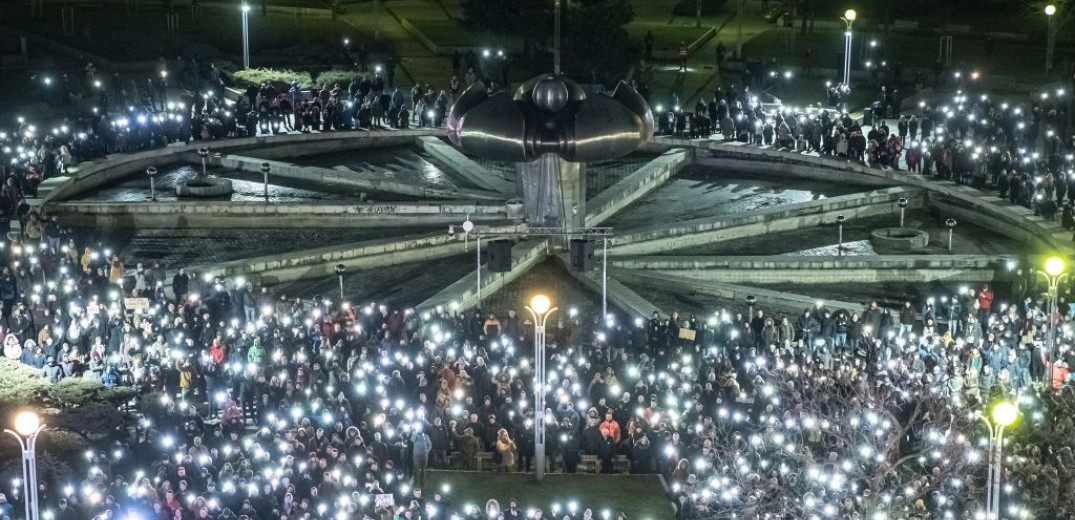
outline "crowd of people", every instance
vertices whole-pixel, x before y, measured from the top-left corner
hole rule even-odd
[[[29,208],[24,199],[34,197],[42,180],[66,173],[71,165],[117,153],[128,153],[162,147],[174,143],[304,132],[322,132],[356,130],[384,130],[442,126],[451,104],[464,88],[486,77],[469,68],[463,76],[455,76],[439,90],[427,83],[406,88],[395,85],[381,66],[355,71],[348,81],[310,87],[271,81],[248,85],[237,95],[228,94],[226,74],[211,63],[181,58],[171,61],[160,59],[155,75],[143,83],[117,74],[107,75],[88,62],[81,78],[65,74],[54,76],[44,73],[34,76],[34,84],[56,101],[58,115],[53,119],[38,122],[19,116],[11,127],[0,129],[0,216],[7,221],[25,216]]]
[[[107,449],[92,449],[82,477],[70,482],[42,482],[43,505],[54,518],[203,518],[482,517],[482,508],[453,502],[449,492],[425,488],[427,468],[530,471],[534,463],[532,323],[512,309],[501,312],[441,308],[420,312],[385,304],[293,299],[237,279],[157,265],[128,266],[105,244],[79,242],[46,216],[43,238],[8,241],[0,252],[4,265],[0,278],[5,356],[39,370],[52,382],[78,377],[137,389],[139,420],[112,438]],[[832,506],[848,519],[880,511],[902,518],[960,518],[977,511],[986,470],[970,441],[962,465],[910,468],[872,479],[891,460],[941,448],[948,437],[929,434],[936,429],[978,440],[984,433],[955,420],[999,399],[1016,400],[1036,429],[1072,435],[1071,416],[1030,407],[1034,399],[1071,399],[1072,315],[1064,305],[1052,314],[1037,299],[1030,266],[1014,270],[1005,301],[989,287],[963,288],[892,310],[871,302],[859,312],[833,311],[820,302],[800,315],[780,315],[759,307],[719,310],[711,316],[592,316],[569,310],[549,327],[547,451],[550,471],[661,474],[668,482],[678,518],[764,517],[778,492],[792,492],[802,517]],[[1020,446],[1017,469],[1006,476],[1006,507],[1062,518],[1075,511],[1063,444]],[[844,422],[867,412],[888,418],[898,441],[867,435],[877,446],[848,439]],[[495,518],[585,518],[584,509],[554,511],[546,504],[491,505]],[[1051,320],[1059,326],[1055,344],[1045,337]],[[863,486],[885,500],[862,502]],[[802,475],[819,470],[829,477],[809,479]],[[21,497],[15,489],[7,500],[17,506]],[[885,457],[854,459],[872,450]],[[1066,286],[1060,302],[1073,301]]]
[[[39,182],[78,160],[194,139],[377,125],[439,124],[459,85],[433,96],[429,87],[389,91],[375,72],[307,95],[288,85],[254,85],[234,103],[224,101],[212,71],[191,95],[131,104],[133,95],[101,87],[88,70],[87,81],[102,92],[95,115],[46,130],[25,121],[1,136],[5,180],[0,196],[3,214],[24,223],[0,248],[3,354],[55,382],[78,377],[136,389],[135,418],[104,445],[92,447],[70,482],[39,482],[45,519],[192,519],[463,518],[591,520],[595,513],[586,507],[490,500],[477,506],[455,500],[449,489],[428,487],[427,469],[531,471],[536,427],[544,428],[551,472],[662,474],[677,518],[975,518],[984,508],[988,432],[978,424],[992,403],[1008,399],[1020,406],[1024,427],[1012,433],[1001,504],[1011,517],[1068,518],[1075,513],[1072,364],[1074,294],[1065,283],[1056,310],[1042,302],[1034,264],[1016,263],[1005,288],[961,287],[891,308],[867,301],[859,312],[830,309],[823,302],[790,316],[753,303],[705,315],[602,316],[568,309],[550,325],[546,425],[533,423],[533,324],[516,309],[405,308],[386,303],[294,298],[218,273],[188,273],[178,265],[129,265],[107,244],[85,242],[24,203]],[[657,115],[661,132],[688,132],[858,159],[889,168],[905,168],[994,189],[1045,211],[1045,200],[1063,204],[1071,226],[1070,168],[1063,107],[1047,100],[1013,106],[959,91],[950,103],[928,103],[908,118],[886,106],[868,130],[840,109],[802,111],[767,109],[748,91],[729,88],[685,117],[676,99]],[[0,500],[0,516],[16,516],[24,500],[19,485]],[[882,118],[896,117],[894,135]]]
[[[875,167],[912,172],[953,181],[996,192],[1000,197],[1034,210],[1036,214],[1053,221],[1058,215],[1065,229],[1075,230],[1075,154],[1075,143],[1067,141],[1069,95],[1064,87],[1046,91],[1016,102],[999,100],[967,87],[946,98],[922,100],[910,111],[902,110],[900,98],[881,85],[876,102],[866,109],[868,125],[843,110],[843,85],[829,86],[829,107],[799,109],[762,103],[750,89],[718,89],[710,100],[700,99],[692,112],[685,111],[673,95],[669,107],[658,105],[658,127],[661,134],[684,135],[694,138],[717,136],[723,140],[744,142],[793,151],[854,159]]]

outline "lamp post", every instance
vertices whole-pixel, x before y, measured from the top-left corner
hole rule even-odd
[[[838,227],[838,255],[842,255],[844,249],[843,242],[843,225],[846,220],[845,216],[841,214],[836,216],[836,220]]]
[[[1056,325],[1054,317],[1057,311],[1058,287],[1068,276],[1065,261],[1059,257],[1049,257],[1044,264],[1044,270],[1036,272],[1045,278],[1047,283],[1047,290],[1046,295],[1048,303],[1048,326],[1046,340],[1046,349],[1050,358],[1055,356],[1055,346]],[[1049,383],[1052,384],[1052,366],[1050,364]]]
[[[561,0],[554,0],[554,74],[559,75],[561,72],[561,56],[560,52],[561,36]]]
[[[38,520],[39,512],[35,448],[38,435],[46,426],[41,423],[39,415],[32,411],[25,411],[16,415],[14,422],[14,431],[6,429],[4,431],[16,438],[21,449],[25,508],[25,519],[30,520]]]
[[[151,195],[150,200],[152,201],[156,201],[155,190],[155,177],[157,176],[158,172],[156,168],[152,166],[147,168],[146,173],[150,180]]]
[[[263,179],[264,197],[267,201],[269,197],[269,183],[268,179],[271,168],[271,165],[267,162],[262,163],[260,168],[263,175]]]
[[[243,2],[241,7],[242,15],[242,27],[243,49],[243,63],[244,69],[250,69],[249,30],[249,26],[248,22],[249,14],[251,9],[249,3]]]
[[[953,235],[954,229],[957,225],[957,221],[952,218],[948,218],[945,223],[948,230],[948,238],[947,247],[948,251],[952,251],[953,241]]]
[[[198,154],[201,158],[202,172],[202,176],[207,176],[207,158],[209,154],[209,147],[202,147],[198,150]]]
[[[335,272],[338,277],[339,284],[341,305],[344,300],[344,274],[346,270],[346,266],[342,263],[335,266]]]
[[[753,295],[748,295],[745,299],[746,303],[748,306],[748,312],[749,316],[753,316],[755,307],[757,303],[757,298]]]
[[[852,26],[857,17],[857,12],[853,9],[848,9],[841,18],[844,22],[846,26],[845,37],[844,63],[843,84],[850,87],[851,54],[852,50]]]
[[[547,372],[545,368],[545,327],[547,320],[558,308],[551,307],[551,300],[546,296],[539,294],[531,299],[530,305],[525,307],[533,316],[535,327],[535,378],[534,398],[535,402],[535,422],[534,435],[536,470],[535,475],[538,482],[543,479],[545,470],[545,401]]]
[[[897,203],[900,210],[900,216],[899,227],[901,228],[905,227],[905,210],[908,205],[909,201],[906,197],[902,197],[898,199]]]
[[[1056,5],[1050,4],[1045,7],[1044,12],[1047,17],[1047,40],[1046,55],[1045,72],[1047,73],[1051,71],[1053,67],[1053,53],[1055,45],[1055,33],[1056,35],[1054,16],[1057,10]]]
[[[985,424],[989,431],[989,458],[987,486],[987,502],[986,519],[999,519],[1000,486],[1003,462],[1002,456],[1003,438],[1004,429],[1014,423],[1018,414],[1016,406],[1009,402],[1003,401],[996,404],[991,412],[992,422],[981,414],[977,415]]]

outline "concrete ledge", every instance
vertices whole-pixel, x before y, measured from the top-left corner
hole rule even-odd
[[[192,179],[188,181],[183,181],[177,184],[175,189],[177,197],[196,198],[217,198],[231,195],[233,191],[232,184],[230,180],[212,176]]]
[[[958,217],[972,218],[1006,236],[1042,249],[1075,255],[1075,246],[1072,242],[1070,233],[1063,232],[1058,223],[1044,220],[1025,208],[1011,204],[995,196],[964,185],[933,179],[909,172],[877,169],[847,159],[774,150],[748,145],[703,139],[695,140],[680,138],[659,137],[653,140],[651,146],[696,148],[696,161],[701,164],[760,174],[780,175],[857,184],[900,185],[924,189],[931,204]]]
[[[630,255],[650,254],[741,238],[834,223],[838,214],[854,219],[894,213],[900,211],[897,202],[901,197],[908,197],[912,206],[921,206],[923,198],[912,191],[899,187],[873,191],[769,208],[752,212],[678,222],[670,225],[659,225],[616,236],[612,241],[610,252],[615,255]]]
[[[818,284],[903,282],[922,283],[938,281],[988,282],[1005,278],[1004,267],[1008,258],[1000,256],[972,255],[939,256],[935,255],[891,255],[887,256],[815,257],[783,256],[712,257],[704,256],[670,256],[617,258],[609,261],[613,268],[700,280],[707,282],[767,284],[783,283]]]
[[[419,186],[388,180],[364,172],[346,171],[310,166],[303,166],[281,161],[269,160],[239,155],[225,155],[218,160],[214,159],[213,164],[227,169],[261,174],[261,165],[270,164],[269,177],[286,178],[320,185],[333,186],[384,193],[389,193],[421,198],[491,200],[504,200],[503,196],[494,193],[450,187]],[[198,159],[187,154],[187,159],[192,162]]]
[[[482,299],[487,298],[511,282],[548,257],[549,253],[549,240],[533,240],[514,246],[512,254],[512,267],[509,273],[490,273],[483,266],[482,275]],[[460,311],[480,307],[476,292],[477,272],[472,272],[441,291],[416,307],[419,312],[434,309],[439,305],[449,309],[453,302],[459,305]]]
[[[879,269],[986,269],[1001,265],[1011,258],[1004,256],[974,255],[878,255],[874,256],[814,256],[810,257],[796,256],[652,256],[622,257],[610,260],[610,265],[618,268],[642,270],[698,269],[842,269],[846,268]]]
[[[416,137],[439,134],[442,130],[430,129],[426,130],[403,130],[390,133],[372,133],[359,131],[286,135],[239,138],[211,142],[195,141],[189,144],[174,144],[166,147],[129,154],[116,154],[104,160],[85,162],[79,165],[77,171],[68,181],[57,187],[44,198],[42,204],[46,205],[73,197],[135,173],[142,173],[150,166],[158,167],[183,162],[185,154],[196,153],[202,146],[210,146],[213,152],[234,152],[255,148],[270,155],[286,152],[290,149],[319,150],[330,148],[334,151],[363,147],[361,145],[382,146],[391,146],[398,142],[413,143]],[[319,151],[309,153],[324,153]]]
[[[474,185],[482,189],[496,192],[509,197],[514,197],[517,191],[515,184],[494,174],[456,149],[436,137],[418,137],[417,144],[438,162],[457,175]]]
[[[801,313],[803,309],[812,308],[816,302],[815,298],[796,294],[726,283],[717,283],[698,280],[678,276],[626,270],[617,272],[617,277],[634,285],[662,291],[684,294],[700,293],[736,302],[743,302],[747,296],[755,296],[762,308],[782,310],[793,313]],[[825,299],[826,307],[836,310],[842,309],[857,313],[865,308],[863,304]]]
[[[876,250],[884,252],[912,251],[921,250],[929,246],[929,234],[924,231],[911,228],[891,227],[878,229],[871,231],[871,242]]]
[[[243,276],[267,284],[274,284],[312,278],[319,278],[335,274],[334,267],[340,263],[352,270],[373,269],[464,254],[464,242],[439,233],[398,239],[386,239],[311,249],[293,253],[273,255],[229,262],[187,267],[190,271],[216,273],[228,276]]]
[[[607,280],[606,293],[610,306],[614,306],[634,317],[639,317],[647,319],[655,312],[662,314],[667,314],[631,289],[614,279],[610,270],[610,275]],[[583,273],[573,269],[566,255],[558,253],[555,257],[570,275],[595,294],[601,295],[602,281],[598,272]]]
[[[158,228],[176,227],[237,228],[255,229],[259,228],[352,227],[358,225],[369,227],[427,226],[457,224],[469,214],[474,222],[495,223],[504,220],[504,207],[500,205],[424,202],[342,205],[330,204],[279,203],[217,201],[186,202],[154,202],[115,203],[101,202],[69,202],[54,204],[50,210],[67,224],[77,227],[93,226],[111,228],[137,227]]]
[[[655,190],[671,177],[677,174],[690,163],[693,154],[687,149],[673,149],[667,151],[602,192],[586,203],[588,208],[586,219],[587,226],[598,226],[634,202]]]

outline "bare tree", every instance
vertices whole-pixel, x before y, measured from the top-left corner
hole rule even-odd
[[[985,483],[965,480],[969,469],[985,477],[984,458],[986,449],[976,441],[984,434],[975,411],[967,409],[960,398],[947,394],[947,380],[907,379],[896,381],[859,372],[852,368],[821,371],[793,367],[762,373],[756,381],[754,411],[738,423],[733,418],[719,429],[712,456],[694,465],[704,476],[691,491],[696,515],[701,518],[802,518],[823,517],[888,518],[906,517],[916,509],[954,509],[957,516]]]

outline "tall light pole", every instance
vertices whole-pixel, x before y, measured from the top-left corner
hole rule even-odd
[[[1048,21],[1047,32],[1047,39],[1046,58],[1045,69],[1046,73],[1050,72],[1053,67],[1053,53],[1055,45],[1055,33],[1056,35],[1054,16],[1057,10],[1056,5],[1050,4],[1045,7],[1044,11]]]
[[[546,296],[538,294],[531,299],[530,305],[526,307],[534,319],[535,329],[534,339],[535,343],[535,384],[534,392],[535,406],[535,423],[534,434],[536,469],[536,479],[540,481],[544,478],[545,468],[545,401],[547,372],[545,368],[545,328],[547,320],[558,308],[551,307],[551,300]]]
[[[561,0],[554,0],[554,74],[559,75],[561,72],[561,56],[560,52],[561,44]]]
[[[701,27],[702,5],[702,0],[696,0],[696,27],[699,28]]]
[[[978,416],[986,425],[989,431],[988,477],[987,482],[987,504],[986,519],[995,520],[1000,517],[1000,484],[1002,477],[1003,461],[1002,457],[1003,437],[1004,429],[1014,423],[1018,414],[1016,406],[1009,402],[1003,401],[996,404],[991,413],[992,421],[979,414]]]
[[[744,0],[738,0],[736,17],[737,21],[737,40],[736,59],[741,61],[742,57],[743,36],[742,25],[742,19],[744,3]]]
[[[1053,316],[1057,313],[1058,285],[1068,277],[1065,261],[1059,257],[1049,257],[1044,264],[1044,270],[1036,272],[1045,278],[1047,283],[1047,290],[1046,295],[1048,303],[1048,325],[1046,341],[1046,351],[1050,357],[1055,356],[1056,340],[1056,324]],[[1048,376],[1048,384],[1052,384],[1052,364]]]
[[[249,3],[243,2],[241,7],[242,15],[242,27],[243,49],[243,63],[244,69],[250,69],[249,30],[249,26],[248,22],[249,14],[251,9]]]
[[[36,413],[31,411],[25,411],[16,415],[14,422],[14,431],[7,429],[3,430],[17,439],[22,453],[22,463],[25,507],[25,519],[30,520],[38,520],[39,514],[35,449],[38,435],[45,427]]]
[[[857,17],[857,12],[853,9],[848,9],[841,18],[845,23],[846,27],[845,36],[844,64],[843,79],[844,86],[850,86],[851,57],[852,49],[852,26]]]

